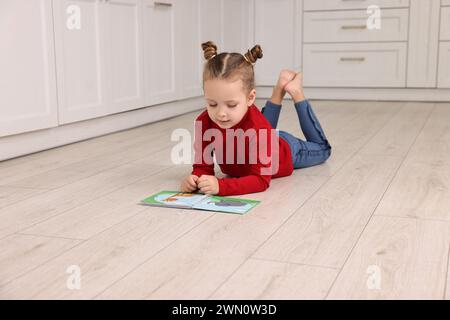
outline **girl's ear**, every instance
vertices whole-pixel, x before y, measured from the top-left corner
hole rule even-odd
[[[250,93],[247,100],[247,104],[249,107],[253,105],[256,99],[256,91],[254,88]]]

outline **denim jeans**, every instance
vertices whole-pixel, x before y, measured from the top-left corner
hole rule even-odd
[[[306,100],[294,104],[298,116],[301,129],[306,139],[306,141],[296,137],[287,132],[283,131],[278,132],[279,136],[287,142],[290,146],[293,164],[295,169],[308,167],[320,164],[324,162],[330,157],[332,148],[327,139],[320,124],[311,107],[310,103]],[[274,104],[269,99],[261,111],[274,129],[276,129],[281,109],[281,105]]]

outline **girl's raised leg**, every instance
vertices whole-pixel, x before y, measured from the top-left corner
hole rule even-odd
[[[266,118],[274,129],[278,128],[277,127],[278,122],[281,109],[282,105],[282,101],[286,92],[278,84],[274,87],[271,99],[267,101],[264,107],[263,107],[261,111],[262,113]]]
[[[308,100],[304,100],[295,102],[295,106],[299,120],[300,126],[303,133],[307,141],[315,143],[322,145],[330,146],[328,141],[322,128],[320,123],[312,109],[312,108]]]
[[[267,100],[266,104],[265,105],[262,109],[261,111],[262,113],[269,122],[273,128],[274,129],[278,128],[277,127],[278,122],[281,109],[281,104],[276,104],[271,101],[272,100]]]
[[[302,74],[298,73],[294,79],[285,87],[287,92],[289,93],[294,101],[295,108],[298,116],[301,129],[307,141],[297,138],[293,138],[290,134],[286,137],[290,142],[291,149],[293,150],[294,164],[294,168],[303,168],[323,163],[330,157],[332,148],[327,139],[318,119],[313,111],[309,102],[305,97],[303,93],[302,82]]]

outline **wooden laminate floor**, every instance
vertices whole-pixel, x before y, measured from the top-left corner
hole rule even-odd
[[[312,105],[333,148],[331,158],[320,166],[296,170],[292,176],[273,180],[267,192],[243,196],[263,201],[260,205],[244,216],[199,211],[144,207],[137,204],[144,197],[164,189],[177,189],[181,177],[190,173],[190,165],[173,165],[170,152],[175,144],[170,138],[174,129],[185,128],[191,131],[196,112],[137,128],[7,161],[0,162],[0,298],[5,299],[419,299],[450,299],[449,255],[450,239],[450,103],[312,101]],[[279,127],[302,137],[292,101],[284,101]],[[257,100],[256,104],[261,108],[265,101]]]

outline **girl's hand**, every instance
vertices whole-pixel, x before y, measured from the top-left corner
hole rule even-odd
[[[180,190],[181,188],[181,192],[192,192],[197,190],[197,184],[199,177],[195,175],[189,175],[182,179]]]
[[[207,175],[203,175],[198,178],[197,185],[201,192],[205,194],[209,194],[214,195],[219,193],[219,186],[218,179],[214,176]]]

